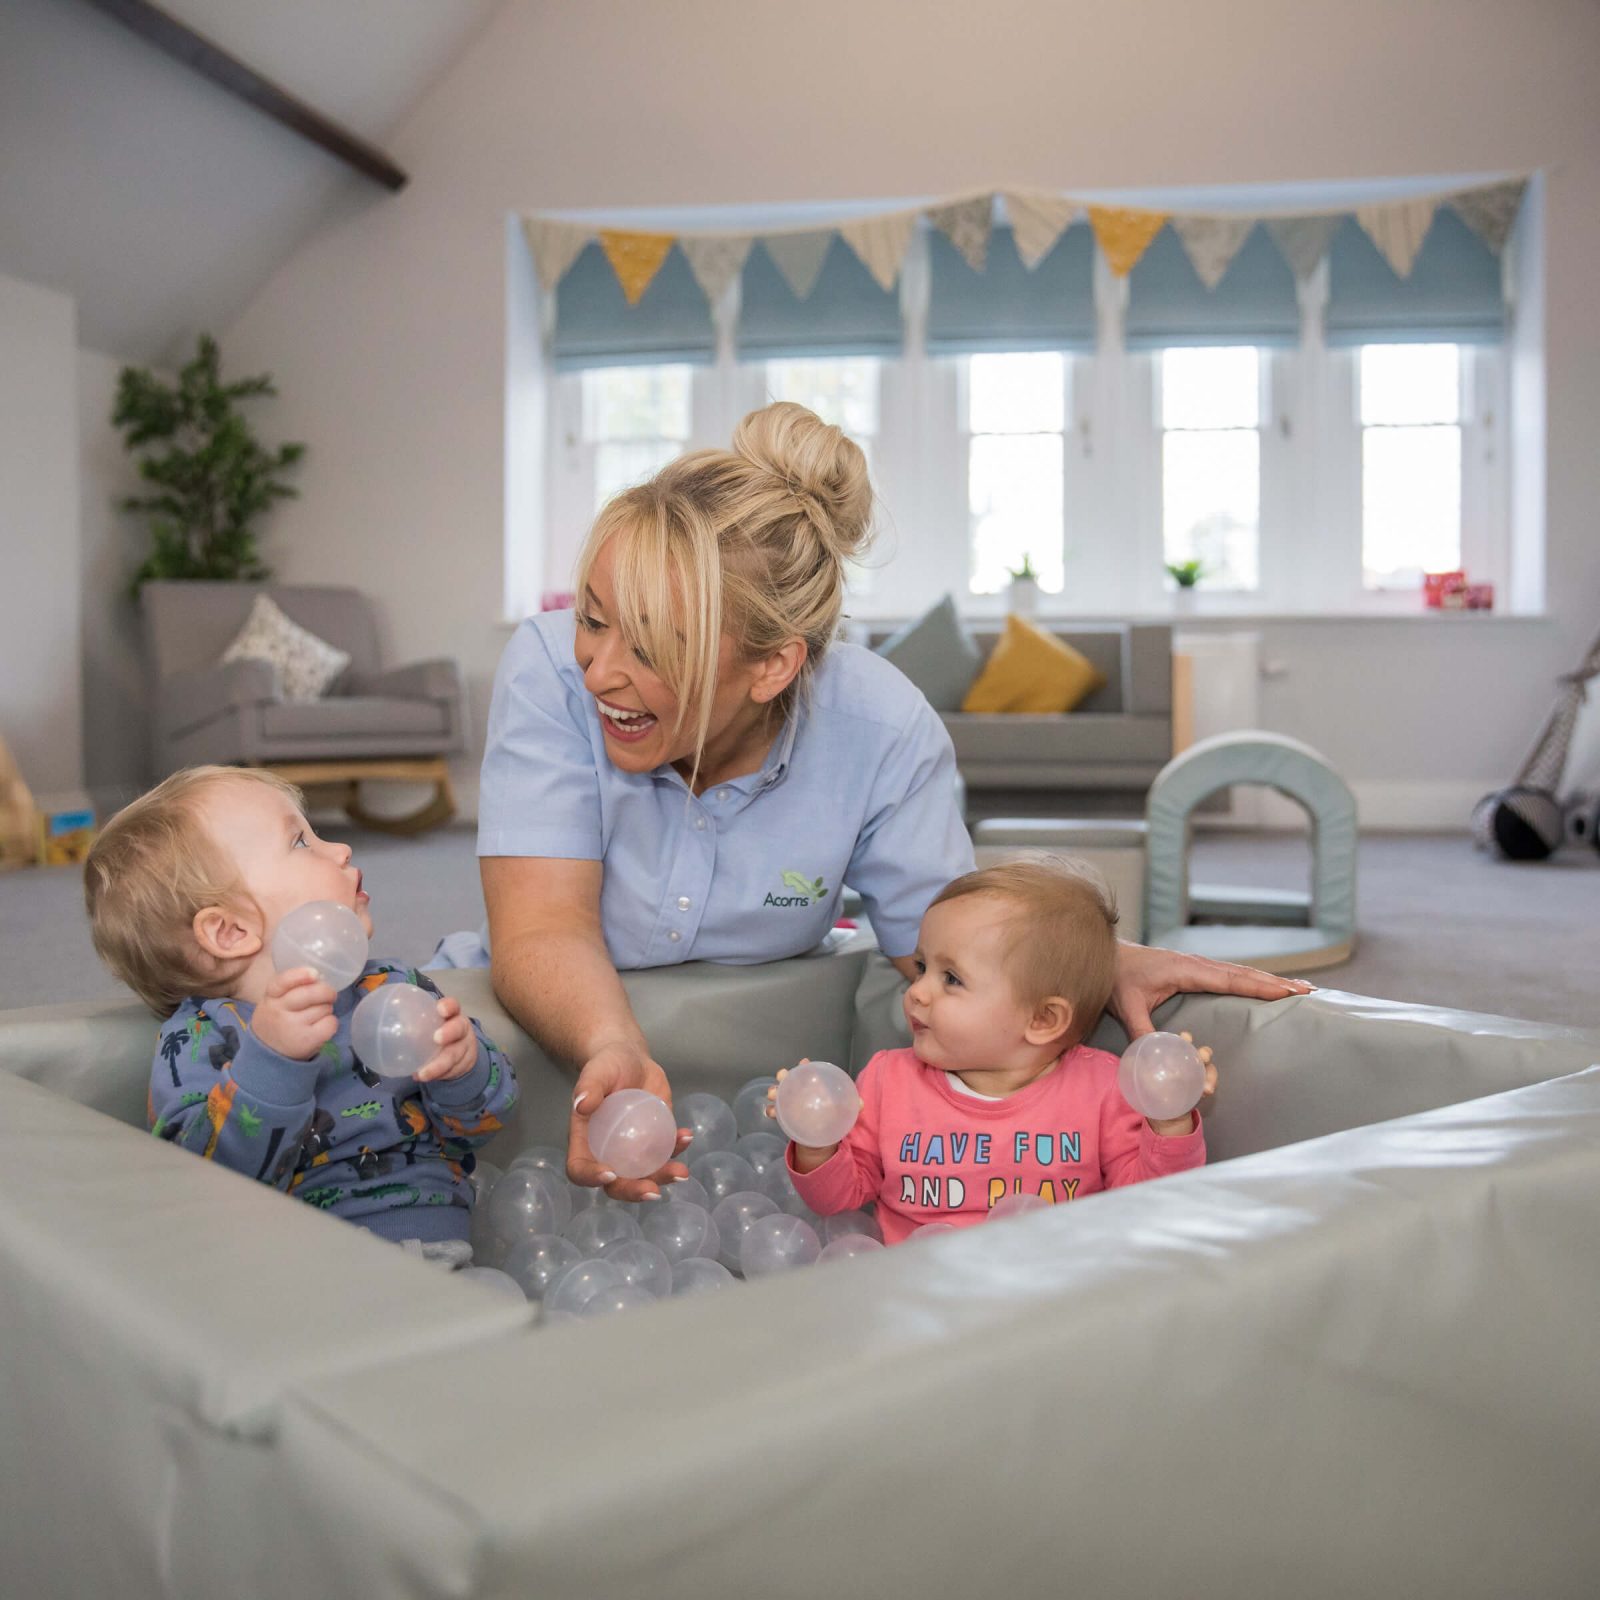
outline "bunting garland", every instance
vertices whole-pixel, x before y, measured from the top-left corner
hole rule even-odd
[[[1355,207],[1350,212],[1298,214],[1182,213],[1089,204],[1050,192],[1022,189],[998,190],[1019,258],[1031,272],[1085,208],[1097,243],[1114,275],[1127,277],[1169,220],[1197,274],[1209,290],[1217,287],[1258,221],[1264,226],[1299,282],[1318,270],[1343,219],[1352,214],[1398,277],[1408,278],[1441,204],[1451,206],[1491,252],[1501,254],[1512,230],[1529,180],[1521,177],[1446,193]],[[997,195],[965,195],[919,209],[899,209],[818,229],[770,232],[649,232],[597,227],[554,217],[529,216],[522,221],[540,287],[552,292],[592,239],[598,239],[630,306],[642,300],[675,243],[682,247],[698,284],[713,304],[721,297],[759,240],[796,299],[806,300],[815,288],[833,238],[842,238],[885,292],[893,291],[919,220],[940,231],[974,272],[985,271]]]

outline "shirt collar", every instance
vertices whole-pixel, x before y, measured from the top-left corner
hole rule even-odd
[[[715,786],[753,795],[762,792],[780,782],[787,772],[798,729],[798,711],[791,711],[758,770]],[[653,770],[650,777],[687,788],[687,783],[669,762]]]

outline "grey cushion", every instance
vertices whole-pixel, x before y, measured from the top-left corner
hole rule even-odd
[[[261,707],[261,729],[266,738],[316,738],[334,735],[379,736],[443,734],[448,731],[447,708],[435,701],[343,696],[315,701],[272,704]]]
[[[958,711],[983,662],[976,644],[960,625],[953,598],[947,594],[933,607],[878,646],[877,653],[890,661],[921,691],[936,711]]]
[[[949,713],[942,718],[951,736],[958,762],[965,768],[974,763],[1058,763],[1153,762],[1159,766],[1171,756],[1171,728],[1166,719],[1075,712],[1067,715],[1025,714],[996,715]]]

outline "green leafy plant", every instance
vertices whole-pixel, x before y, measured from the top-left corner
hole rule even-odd
[[[1205,570],[1203,561],[1196,559],[1166,564],[1166,570],[1180,589],[1190,589],[1195,587]]]
[[[123,499],[122,509],[148,516],[153,546],[133,579],[134,594],[151,579],[259,580],[271,575],[258,553],[254,525],[275,501],[299,494],[281,476],[304,456],[304,444],[288,442],[270,450],[258,441],[237,406],[240,401],[277,393],[269,374],[223,383],[217,341],[202,334],[195,357],[180,370],[173,385],[146,369],[128,366],[120,372],[112,423],[125,433],[125,447],[139,458],[139,475],[152,492]]]
[[[1031,553],[1025,552],[1020,567],[1007,569],[1010,576],[1014,581],[1024,581],[1029,580],[1037,582],[1039,575],[1031,561]]]

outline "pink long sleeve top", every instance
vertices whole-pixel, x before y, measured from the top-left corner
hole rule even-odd
[[[1066,1053],[1052,1069],[1012,1095],[996,1099],[965,1094],[944,1071],[924,1065],[909,1047],[878,1052],[857,1078],[863,1109],[855,1126],[828,1161],[808,1174],[796,1170],[792,1143],[786,1157],[798,1193],[818,1214],[832,1215],[874,1200],[885,1243],[893,1245],[929,1222],[966,1226],[982,1221],[996,1201],[1009,1194],[1039,1194],[1050,1204],[1204,1165],[1206,1151],[1200,1117],[1186,1136],[1161,1136],[1123,1099],[1117,1084],[1118,1058],[1109,1053],[1079,1045]]]

